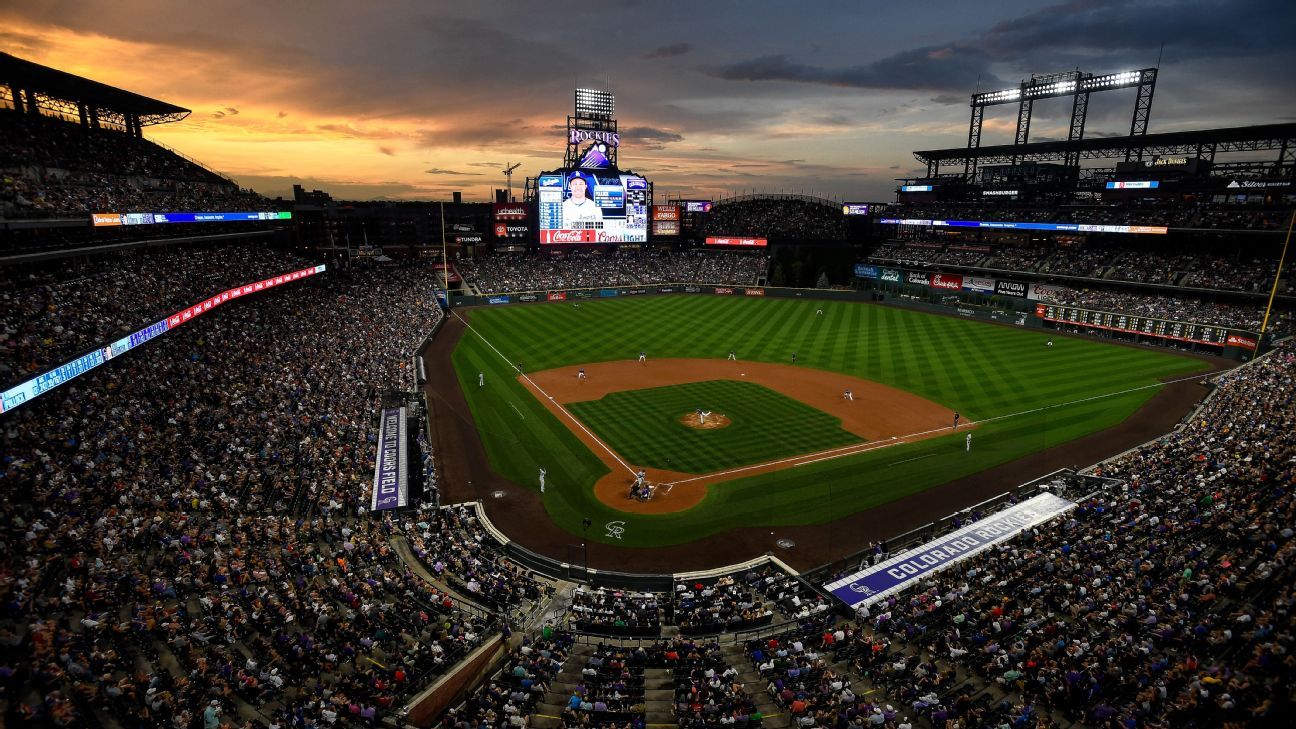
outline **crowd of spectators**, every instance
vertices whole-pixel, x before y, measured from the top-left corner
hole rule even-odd
[[[1220,230],[1279,230],[1286,224],[1291,209],[1204,202],[1189,205],[1175,199],[1162,204],[1137,203],[1065,204],[1053,206],[1033,204],[989,206],[977,204],[940,203],[936,204],[911,203],[887,212],[903,219],[995,221],[1141,226],[1161,226],[1173,228]]]
[[[1240,329],[1258,332],[1264,322],[1264,303],[1243,304],[1217,301],[1191,296],[1162,296],[1121,289],[1082,289],[1065,286],[1051,285],[1040,290],[1041,301],[1116,313]],[[1282,337],[1292,329],[1293,317],[1291,310],[1277,309],[1271,314],[1267,332]]]
[[[649,592],[638,592],[599,587],[591,588],[580,586],[573,591],[569,617],[576,631],[623,635],[659,635],[661,625],[660,602],[657,594]]]
[[[764,255],[730,252],[689,252],[671,253],[639,252],[615,252],[611,253],[570,254],[562,256],[492,255],[459,261],[456,266],[463,278],[484,294],[511,292],[682,283],[735,285],[755,285],[765,274],[770,260]]]
[[[870,254],[870,259],[882,263],[919,266],[946,264],[994,272],[1054,274],[1181,287],[1213,289],[1228,291],[1268,292],[1272,286],[1280,251],[1275,249],[1271,257],[1235,250],[1224,252],[1208,248],[1192,250],[1126,245],[1002,245],[979,247],[985,250],[970,250],[970,246],[922,241],[905,243],[897,241],[880,246]],[[1290,273],[1279,285],[1279,294],[1296,293],[1296,279]]]
[[[271,211],[274,205],[255,193],[240,190],[235,183],[161,146],[112,129],[96,129],[45,116],[23,115],[0,109],[0,218],[30,218],[83,215],[95,212],[210,211],[216,210]]]
[[[1271,726],[1282,723],[1296,673],[1291,605],[1296,601],[1293,521],[1296,517],[1296,348],[1288,341],[1270,355],[1218,378],[1213,396],[1179,430],[1092,470],[1125,482],[1084,499],[1074,511],[967,560],[952,570],[922,579],[918,589],[892,597],[861,612],[854,653],[857,667],[888,688],[893,697],[934,722],[984,720],[987,713],[1012,721],[1034,721],[1055,713],[1096,726]],[[954,667],[1007,693],[1003,701],[974,701],[956,686]],[[917,651],[891,655],[892,641]]]
[[[463,504],[441,508],[437,515],[437,524],[424,520],[406,531],[414,553],[436,577],[443,579],[460,594],[478,603],[494,609],[508,611],[527,603],[534,605],[553,593],[552,586],[539,581],[533,573],[508,559],[503,553],[500,545],[481,525],[471,506]]]
[[[742,199],[723,201],[714,205],[704,220],[702,230],[706,236],[753,236],[786,240],[845,240],[846,230],[840,206],[793,196],[759,195]]]
[[[685,640],[678,640],[674,644],[662,647],[675,659],[668,661],[672,668],[675,688],[674,711],[677,725],[683,729],[702,729],[706,727],[728,727],[753,729],[762,725],[763,717],[755,698],[748,694],[737,669],[726,660],[719,644],[714,642],[700,644]]]
[[[763,599],[752,590],[750,586],[737,580],[730,574],[715,579],[682,581],[674,583],[672,605],[673,617],[682,634],[692,635],[749,629],[770,623],[775,613],[764,605]]]
[[[307,259],[285,251],[250,245],[215,245],[201,248],[133,249],[86,260],[71,259],[43,264],[38,270],[7,269],[0,277],[0,386],[10,385],[156,322],[185,307],[228,289],[312,265]]]
[[[473,729],[477,727],[527,727],[533,715],[566,662],[573,642],[573,636],[547,627],[537,636],[523,635],[518,645],[510,650],[500,671],[475,691],[462,705],[451,708],[439,720],[439,725],[445,729]]]
[[[386,387],[410,389],[409,355],[439,316],[428,271],[396,269],[305,281],[220,309],[5,415],[3,473],[5,534],[0,626],[5,642],[3,698],[11,720],[84,726],[105,715],[181,727],[218,711],[261,714],[289,727],[382,719],[413,686],[424,684],[480,641],[487,627],[446,593],[414,575],[390,547],[398,524],[365,513],[375,448],[374,416]]]

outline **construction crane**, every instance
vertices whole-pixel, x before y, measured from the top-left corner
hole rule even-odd
[[[511,185],[512,174],[520,165],[520,163],[508,165],[506,162],[506,168],[502,171],[506,175],[507,183],[507,202],[512,202]]]

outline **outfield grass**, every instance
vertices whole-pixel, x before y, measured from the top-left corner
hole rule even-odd
[[[514,481],[535,487],[538,467],[549,470],[545,506],[554,521],[578,535],[582,518],[627,521],[624,546],[648,546],[686,542],[737,526],[819,523],[862,510],[1115,425],[1157,392],[1156,386],[1110,395],[1204,369],[1203,362],[1161,350],[1133,348],[1062,336],[1046,348],[1047,331],[1006,327],[873,304],[771,299],[765,300],[697,295],[584,301],[579,308],[559,303],[475,310],[470,317],[475,330],[503,353],[503,358],[472,333],[466,333],[452,357],[494,469]],[[597,502],[591,487],[607,468],[515,379],[508,362],[523,362],[527,371],[599,361],[633,359],[644,349],[650,357],[724,358],[734,348],[740,359],[785,363],[795,350],[799,366],[835,371],[894,386],[961,412],[967,420],[998,418],[977,428],[972,451],[966,454],[961,433],[720,484],[697,507],[677,514],[630,516]],[[477,372],[485,372],[488,387],[477,388]]]
[[[633,464],[696,474],[704,474],[755,463],[862,442],[860,437],[842,429],[840,419],[755,383],[726,380],[709,381],[611,393],[598,400],[570,403],[565,407],[595,432],[603,442]],[[727,416],[732,423],[726,428],[710,430],[690,428],[678,422],[679,417],[693,412],[698,407]]]

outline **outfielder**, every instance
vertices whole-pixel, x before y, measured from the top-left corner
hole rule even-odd
[[[479,387],[485,386],[484,385],[484,373],[480,372],[479,373]]]
[[[966,452],[970,452],[970,450],[972,439],[972,435],[969,431],[966,436]]]
[[[539,478],[540,492],[543,494],[545,491],[545,482],[547,471],[542,466],[539,470]]]

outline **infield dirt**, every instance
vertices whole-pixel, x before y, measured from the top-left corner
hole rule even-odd
[[[952,426],[954,411],[908,392],[844,374],[792,365],[715,359],[657,359],[642,363],[630,360],[585,364],[586,380],[578,379],[579,366],[561,367],[520,376],[519,381],[608,466],[610,472],[595,484],[595,494],[603,504],[628,513],[668,513],[689,509],[701,502],[710,488],[727,481],[788,468],[811,461],[843,456],[940,435]],[[701,476],[655,468],[645,468],[647,479],[659,487],[649,502],[629,498],[629,490],[640,464],[629,463],[584,426],[563,407],[567,403],[596,400],[610,393],[707,381],[730,380],[756,383],[841,419],[843,429],[863,438],[866,442],[726,470]],[[844,397],[848,390],[854,399]]]

